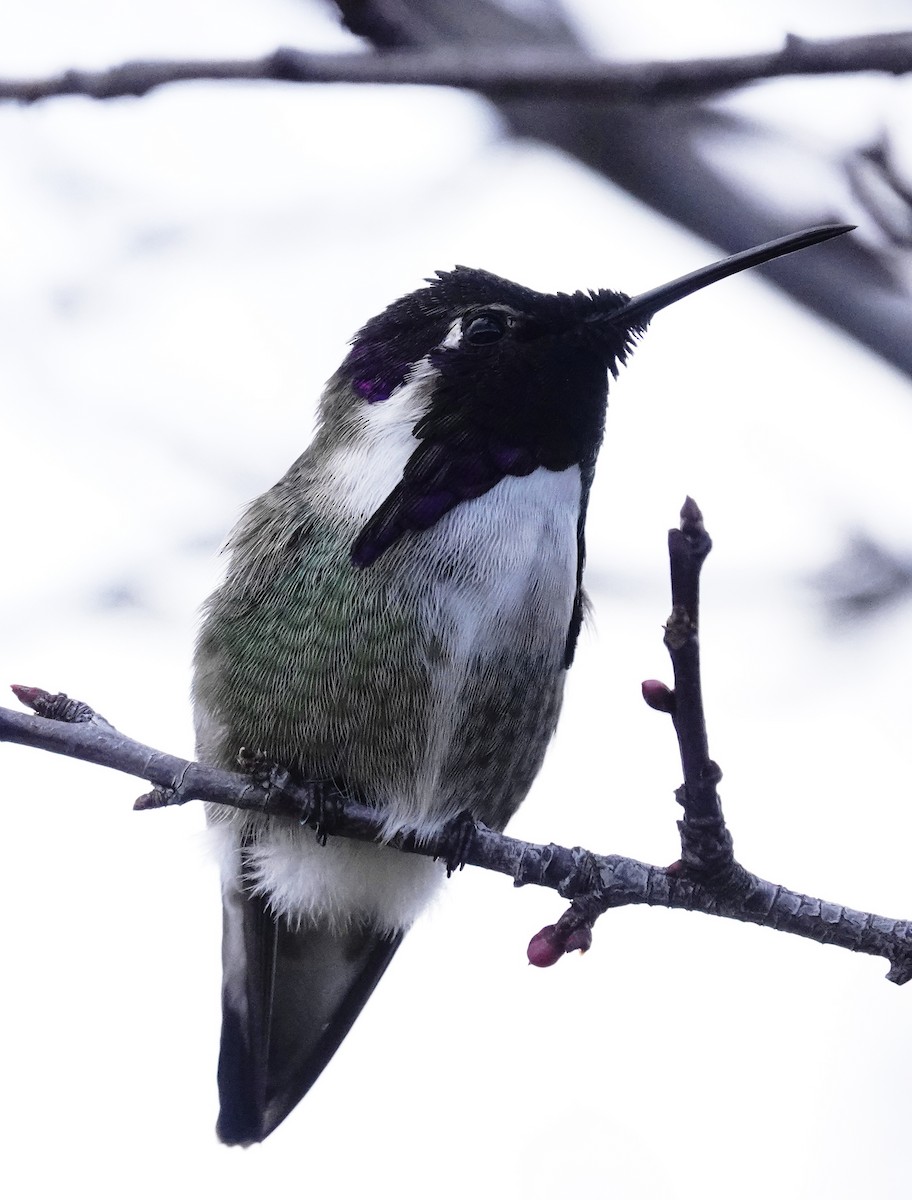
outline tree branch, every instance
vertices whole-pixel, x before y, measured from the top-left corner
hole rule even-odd
[[[685,812],[680,825],[682,859],[667,869],[615,854],[597,855],[582,848],[530,843],[491,830],[462,816],[431,838],[419,838],[413,830],[396,836],[391,844],[404,851],[446,859],[451,866],[475,865],[510,876],[517,886],[532,884],[551,888],[572,903],[557,923],[535,934],[528,949],[531,963],[550,966],[569,950],[589,948],[595,919],[611,908],[640,904],[696,911],[764,926],[889,960],[889,980],[902,985],[912,979],[912,923],[858,911],[797,893],[749,873],[736,861],[716,788],[721,774],[709,754],[701,691],[698,631],[700,569],[712,546],[698,507],[689,497],[682,510],[680,528],[669,533],[673,607],[664,635],[675,673],[675,691],[654,680],[643,683],[644,696],[650,706],[673,716],[685,777],[676,795]],[[203,800],[308,824],[321,836],[345,836],[368,841],[382,840],[383,820],[379,810],[342,795],[329,783],[297,781],[279,767],[237,774],[165,754],[122,735],[86,705],[39,689],[17,686],[12,689],[38,716],[0,709],[0,740],[47,750],[118,770],[151,782],[155,789],[133,805],[141,811]]]
[[[195,81],[256,81],[447,86],[479,91],[498,100],[535,96],[598,100],[619,104],[690,100],[776,77],[875,71],[899,75],[912,71],[912,33],[900,32],[813,41],[789,35],[781,49],[763,53],[672,62],[603,63],[576,53],[525,46],[504,53],[438,48],[425,51],[393,51],[380,54],[320,54],[284,47],[260,58],[231,60],[137,61],[98,71],[68,70],[53,77],[0,81],[0,100],[28,103],[63,95],[81,95],[97,99],[144,95],[165,84]]]

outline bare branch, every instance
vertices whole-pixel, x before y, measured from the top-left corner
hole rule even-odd
[[[746,873],[738,890],[726,893],[681,873],[618,855],[596,855],[584,849],[533,843],[499,834],[476,822],[463,842],[463,863],[509,875],[516,885],[534,884],[551,888],[593,917],[613,907],[640,904],[697,911],[770,927],[862,953],[885,957],[891,962],[890,980],[902,984],[912,978],[912,922],[884,918],[799,894]],[[278,818],[293,819],[318,828],[322,785],[294,783],[286,776],[279,787],[274,776],[266,785],[247,775],[232,773],[160,752],[124,736],[95,714],[74,724],[0,708],[0,740],[38,748],[111,768],[153,782],[157,791],[136,801],[139,809],[170,807],[196,799],[256,811]],[[376,810],[345,797],[337,797],[338,809],[332,821],[332,834],[370,841],[380,839],[383,821]],[[447,856],[451,834],[445,829],[437,838],[421,841],[406,831],[392,842],[400,849],[433,857]],[[42,693],[47,700],[58,704],[61,698]],[[560,953],[578,947],[562,944]]]
[[[668,539],[673,609],[665,628],[664,641],[672,662],[675,680],[671,711],[684,774],[684,782],[676,795],[686,814],[679,824],[683,868],[694,877],[712,881],[715,887],[744,886],[743,869],[734,859],[733,842],[726,827],[717,788],[722,772],[710,757],[702,696],[699,636],[699,590],[702,567],[712,547],[699,507],[689,496],[681,511],[681,527],[669,531]]]
[[[653,680],[643,685],[649,705],[673,716],[686,780],[677,794],[685,815],[680,824],[682,859],[667,869],[619,855],[598,855],[582,848],[530,843],[494,831],[462,815],[429,839],[407,829],[390,843],[403,851],[445,859],[451,867],[478,866],[510,876],[516,885],[534,884],[551,888],[572,903],[558,922],[534,936],[528,950],[531,963],[549,966],[570,950],[589,948],[594,921],[608,909],[637,904],[698,911],[796,934],[818,942],[885,958],[891,963],[887,978],[901,985],[912,978],[912,922],[881,917],[797,893],[753,875],[736,862],[716,789],[721,772],[709,757],[700,683],[698,625],[700,569],[711,547],[698,506],[689,498],[682,509],[680,529],[669,531],[673,606],[665,637],[675,672],[675,691]],[[156,790],[136,801],[137,810],[175,806],[195,799],[222,804],[310,825],[323,840],[328,834],[378,842],[383,836],[382,812],[339,793],[330,783],[297,780],[280,768],[236,774],[160,752],[124,736],[84,704],[36,688],[14,687],[15,694],[40,716],[0,709],[0,739],[92,762],[148,780]]]
[[[811,41],[789,35],[781,49],[763,53],[672,62],[603,63],[571,51],[554,51],[527,46],[500,53],[440,47],[424,51],[396,51],[379,54],[319,54],[286,47],[256,59],[131,62],[100,71],[68,70],[54,77],[0,81],[0,100],[28,103],[63,95],[81,95],[97,99],[144,95],[165,84],[195,81],[259,81],[446,86],[474,90],[500,100],[537,96],[624,104],[690,100],[775,77],[876,71],[899,75],[912,71],[912,33],[900,32],[839,39]]]

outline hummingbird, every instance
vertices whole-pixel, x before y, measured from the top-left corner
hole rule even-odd
[[[734,255],[633,298],[612,290],[546,295],[484,271],[461,266],[438,274],[364,324],[322,395],[315,439],[278,483],[252,503],[230,537],[226,578],[206,604],[195,656],[193,691],[198,757],[232,770],[243,747],[304,780],[324,780],[378,809],[387,840],[406,827],[428,837],[462,812],[500,831],[527,795],[554,732],[587,606],[583,583],[587,507],[606,416],[608,386],[656,312],[739,271],[846,233],[849,224],[807,229]],[[208,815],[220,858],[224,921],[218,1136],[227,1144],[249,1145],[266,1139],[306,1094],[344,1038],[412,924],[445,875],[445,865],[392,847],[330,836],[325,845],[299,823],[211,805]]]

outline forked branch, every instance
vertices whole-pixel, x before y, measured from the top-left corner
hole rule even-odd
[[[665,869],[617,854],[599,855],[582,848],[524,842],[460,817],[436,837],[421,839],[406,830],[391,843],[403,851],[445,859],[451,867],[478,866],[510,876],[516,885],[534,884],[554,889],[571,904],[561,918],[531,939],[528,957],[538,966],[550,965],[572,949],[588,949],[595,920],[609,909],[636,904],[691,910],[756,924],[889,960],[889,980],[902,985],[912,979],[912,923],[856,910],[797,893],[752,874],[736,861],[718,795],[719,767],[710,759],[700,683],[699,620],[699,573],[712,546],[698,506],[688,498],[682,510],[680,527],[669,532],[673,608],[664,633],[674,672],[674,690],[652,679],[642,686],[649,706],[672,715],[685,778],[676,795],[682,807],[680,860]],[[0,709],[0,739],[65,755],[124,772],[152,783],[153,791],[135,802],[138,810],[175,806],[197,799],[309,824],[320,838],[340,836],[380,841],[384,824],[378,810],[340,794],[331,784],[296,780],[280,769],[228,772],[157,751],[123,735],[85,704],[35,688],[16,686],[12,689],[33,714]]]

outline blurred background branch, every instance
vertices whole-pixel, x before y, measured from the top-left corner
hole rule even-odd
[[[96,99],[141,96],[162,85],[196,81],[276,81],[317,84],[324,83],[435,85],[470,89],[503,99],[543,95],[617,103],[646,103],[704,96],[768,79],[797,75],[840,74],[873,71],[901,75],[912,71],[912,33],[900,32],[827,40],[810,40],[789,35],[781,49],[766,53],[689,60],[618,63],[600,62],[579,52],[532,46],[495,53],[482,48],[458,52],[447,46],[402,52],[390,50],[378,55],[320,54],[286,47],[258,58],[230,60],[136,61],[97,71],[71,69],[54,76],[35,79],[0,79],[0,101],[34,102],[64,95],[82,95]]]
[[[780,208],[771,197],[749,194],[706,156],[707,142],[720,136],[730,140],[763,134],[742,118],[719,113],[705,103],[684,103],[671,106],[612,105],[609,113],[604,101],[535,96],[494,100],[514,133],[547,141],[592,167],[653,208],[729,252],[782,235],[795,226],[796,214],[785,196]],[[826,248],[809,263],[783,260],[762,268],[763,273],[802,304],[836,324],[890,362],[912,376],[909,298],[892,243],[879,249],[848,238]],[[337,0],[346,26],[382,49],[457,47],[488,52],[501,45],[506,53],[533,47],[586,55],[587,49],[557,2],[536,9],[538,20],[502,7],[493,0],[464,0],[458,5],[439,0],[413,4],[406,0]],[[797,225],[844,219],[847,213],[833,210],[833,193],[822,189],[816,205],[808,205]],[[897,50],[909,46],[910,34],[875,36],[882,52],[892,37],[898,37]],[[782,53],[786,55],[808,44],[791,38]]]
[[[83,95],[100,99],[142,95],[164,84],[201,80],[442,85],[477,90],[497,105],[513,134],[538,138],[573,155],[664,215],[729,252],[772,239],[800,225],[845,219],[829,188],[797,215],[792,204],[748,191],[711,160],[706,147],[714,140],[790,138],[754,127],[743,118],[715,110],[706,98],[759,80],[794,75],[875,71],[902,74],[912,69],[912,32],[897,32],[817,41],[789,35],[781,49],[765,53],[675,62],[604,63],[593,58],[556,1],[524,13],[490,0],[422,0],[337,0],[343,22],[383,54],[324,55],[283,48],[257,59],[135,62],[100,71],[70,70],[44,79],[0,80],[0,99],[27,103],[62,95]],[[881,235],[879,245],[852,238],[826,247],[807,261],[785,258],[761,269],[770,279],[809,309],[834,322],[886,360],[912,376],[912,339],[909,335],[909,295],[899,257],[912,243],[911,186],[905,183],[886,140],[831,165],[859,206],[869,212]]]

